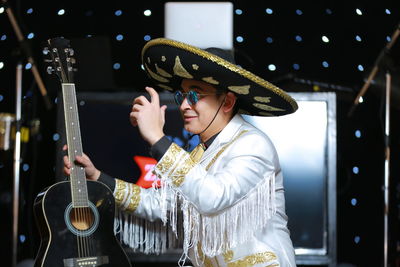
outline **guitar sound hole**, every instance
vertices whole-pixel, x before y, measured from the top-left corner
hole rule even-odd
[[[84,231],[90,229],[94,222],[94,215],[92,209],[88,207],[83,207],[85,208],[72,208],[69,215],[71,224],[78,230],[80,231]]]

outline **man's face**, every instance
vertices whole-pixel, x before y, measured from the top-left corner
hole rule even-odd
[[[217,89],[209,84],[201,81],[186,79],[184,79],[181,84],[183,94],[184,93],[188,93],[190,91],[194,91],[200,94],[198,102],[192,105],[190,105],[187,98],[184,98],[182,103],[180,106],[180,110],[183,120],[184,124],[184,128],[188,131],[194,134],[198,134],[205,130],[210,123],[213,119],[220,106],[223,99],[223,95],[216,95]],[[213,128],[217,126],[214,122],[207,130],[207,132],[213,132]]]

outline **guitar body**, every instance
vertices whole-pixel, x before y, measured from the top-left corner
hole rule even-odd
[[[114,223],[115,205],[113,196],[111,190],[101,182],[87,181],[89,207],[81,209],[73,208],[71,203],[71,186],[70,182],[67,181],[54,184],[39,194],[35,200],[34,207],[34,212],[41,238],[41,244],[35,262],[35,267],[47,267],[62,266],[66,267],[85,266],[110,266],[127,267],[131,266],[128,258],[114,234]]]

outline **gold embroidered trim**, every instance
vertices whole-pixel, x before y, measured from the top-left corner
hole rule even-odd
[[[118,206],[121,206],[125,197],[125,196],[127,192],[126,187],[127,189],[127,183],[121,180],[117,179],[115,179],[116,185],[115,189],[116,188],[114,196],[115,197],[115,201]]]
[[[193,159],[189,156],[184,162],[178,165],[176,169],[171,172],[172,173],[172,183],[175,185],[173,186],[179,187],[183,182],[187,173],[197,164],[192,160]]]
[[[266,263],[269,261],[276,260],[277,256],[272,252],[261,252],[263,253],[258,253],[244,257],[244,258],[233,262],[227,263],[227,267],[250,267],[255,265],[256,264]],[[266,265],[269,266],[275,266],[273,265]]]
[[[141,190],[139,186],[135,184],[130,184],[130,196],[129,203],[126,209],[127,211],[132,212],[136,211],[137,207],[139,206],[140,200],[141,199],[140,194]]]
[[[266,112],[262,111],[258,113],[260,114],[258,115],[263,116],[276,116],[271,113]]]
[[[155,66],[157,73],[164,77],[171,78],[172,76],[172,75],[168,73],[168,72],[163,69],[157,66],[159,65],[155,64]]]
[[[232,261],[233,257],[234,254],[232,250],[228,250],[230,251],[225,252],[223,255],[225,262],[229,262]]]
[[[175,60],[175,64],[173,68],[174,74],[175,74],[179,76],[184,78],[193,79],[193,76],[185,69],[181,63],[179,56],[176,56]]]
[[[243,86],[228,86],[228,89],[238,94],[246,95],[249,94],[250,85],[245,85]]]
[[[198,163],[203,155],[205,150],[205,145],[202,143],[201,143],[198,145],[191,151],[190,156],[194,162]]]
[[[238,112],[239,114],[250,115],[251,115],[251,113],[245,110],[241,109],[239,109]]]
[[[145,68],[146,68],[150,76],[154,79],[160,82],[167,83],[165,82],[169,82],[169,80],[157,74],[152,71],[151,70],[147,65],[148,64],[145,64]]]
[[[271,99],[271,97],[267,97],[255,96],[254,99],[255,100],[259,102],[266,103],[270,103]]]
[[[220,151],[216,154],[207,166],[206,169],[206,171],[208,171],[210,167],[214,164],[217,159],[225,150],[225,149],[235,141],[243,134],[247,132],[247,130],[244,130],[241,132],[233,139],[228,143],[222,147]]]
[[[162,88],[172,92],[173,91],[175,90],[169,86],[162,84],[158,84],[156,85]]]
[[[197,247],[200,259],[200,260],[204,259],[203,264],[204,267],[213,267],[213,265],[211,259],[212,258],[205,257],[203,251],[202,251],[200,243],[198,243]]]
[[[242,68],[219,57],[213,54],[193,46],[180,42],[172,40],[162,38],[158,38],[150,41],[146,43],[142,50],[142,59],[145,52],[149,47],[157,45],[167,45],[185,50],[209,60],[234,72],[272,91],[287,101],[291,105],[293,110],[297,110],[298,106],[295,100],[283,90],[269,82],[254,74]]]
[[[273,107],[269,105],[257,103],[253,103],[254,106],[260,109],[268,111],[285,111],[284,109],[280,109],[280,108]]]
[[[212,77],[205,77],[201,79],[206,82],[212,84],[217,85],[220,83]]]
[[[176,159],[176,158],[182,149],[179,146],[174,143],[173,142],[161,160],[157,165],[157,169],[163,174],[167,172],[173,165]]]

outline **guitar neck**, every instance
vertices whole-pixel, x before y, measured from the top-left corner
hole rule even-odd
[[[62,83],[62,89],[64,109],[65,123],[69,159],[72,165],[70,177],[72,203],[74,207],[88,207],[88,197],[86,180],[85,171],[83,167],[75,164],[75,157],[83,155],[78,112],[75,85],[72,83]]]

